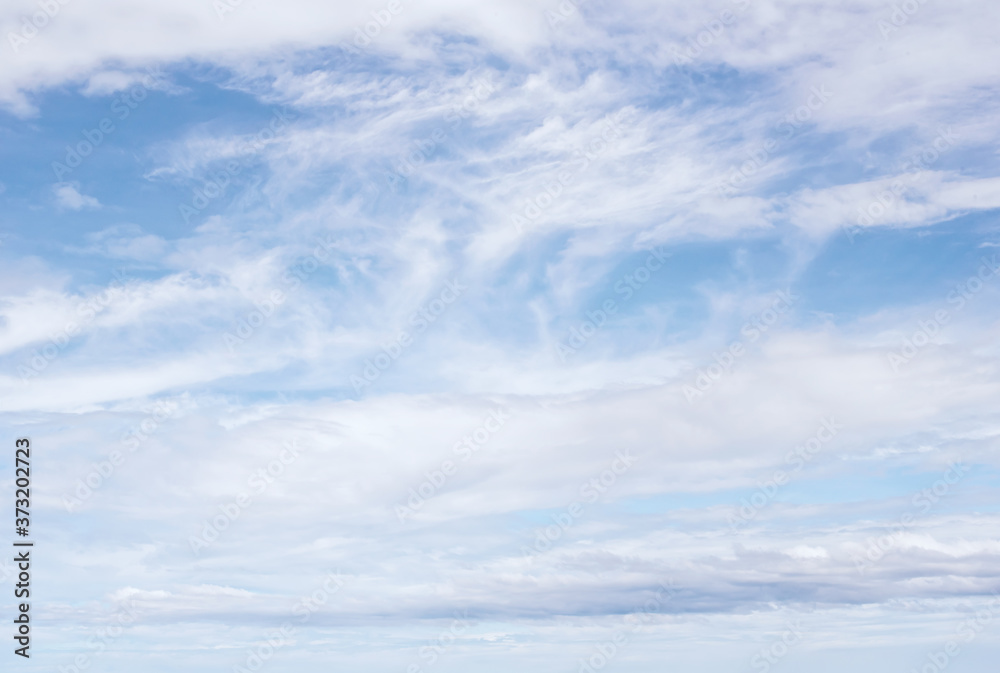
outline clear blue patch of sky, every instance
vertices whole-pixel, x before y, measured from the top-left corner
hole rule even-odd
[[[801,311],[815,311],[833,315],[837,320],[849,320],[884,309],[925,302],[946,304],[946,298],[956,285],[977,272],[983,256],[992,255],[993,248],[980,248],[981,242],[990,238],[982,232],[997,220],[997,211],[967,215],[932,227],[903,229],[877,228],[866,230],[855,236],[853,242],[845,236],[835,235],[798,279],[797,286],[803,297]]]
[[[104,96],[84,97],[77,88],[63,87],[40,94],[37,101],[42,115],[24,120],[0,113],[0,181],[7,187],[0,200],[4,205],[0,228],[17,233],[11,240],[21,254],[37,254],[72,268],[92,263],[84,258],[70,259],[60,253],[64,245],[84,246],[86,234],[124,223],[138,224],[146,231],[170,238],[187,235],[209,215],[226,207],[235,189],[216,199],[197,217],[186,223],[177,206],[191,202],[193,185],[142,177],[155,166],[149,152],[158,145],[176,140],[193,128],[207,123],[229,133],[254,133],[265,127],[275,111],[250,95],[216,86],[175,71],[164,73],[172,82],[187,89],[177,95],[136,87]],[[105,206],[101,210],[64,211],[56,208],[53,186],[60,182],[78,183],[80,193],[95,197]],[[100,139],[93,151],[68,172],[56,173],[52,163],[67,165],[68,145],[76,151],[90,139]],[[108,133],[95,131],[106,118],[115,127]],[[143,101],[136,100],[136,91],[148,94]],[[121,101],[128,96],[133,106]],[[233,183],[246,180],[238,176]]]

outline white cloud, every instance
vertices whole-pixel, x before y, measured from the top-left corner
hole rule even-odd
[[[97,209],[102,206],[97,199],[80,193],[76,185],[68,183],[61,183],[54,186],[53,189],[59,207],[76,211],[84,209]]]

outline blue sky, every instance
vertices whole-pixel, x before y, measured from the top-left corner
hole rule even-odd
[[[1000,258],[996,4],[795,1],[482,3],[203,2],[59,5],[35,32],[23,28],[42,4],[17,0],[0,14],[0,426],[8,444],[26,435],[34,442],[35,644],[24,670],[329,670],[375,672],[658,670],[750,671],[919,670],[954,642],[947,669],[985,673],[998,654],[997,426]],[[13,498],[12,465],[3,453],[1,484]],[[14,576],[0,564],[6,615]]]

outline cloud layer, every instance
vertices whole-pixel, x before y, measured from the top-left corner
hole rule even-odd
[[[951,640],[961,644],[963,671],[986,671],[996,655],[996,505],[998,275],[995,4],[786,2],[481,4],[456,2],[130,4],[98,3],[9,3],[1,12],[0,173],[0,406],[5,436],[33,438],[39,593],[35,616],[46,635],[28,669],[91,665],[107,671],[216,670],[259,663],[275,670],[439,671],[661,669],[663,660],[706,671],[918,668]]]

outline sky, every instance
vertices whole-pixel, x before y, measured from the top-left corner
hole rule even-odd
[[[14,504],[16,439],[31,439],[31,659],[4,652],[13,670],[69,672],[347,671],[360,673],[653,672],[993,672],[1000,649],[1000,457],[1000,350],[1000,79],[999,4],[982,0],[531,1],[149,0],[11,0],[0,7],[0,452],[0,491]],[[0,608],[10,631],[17,571],[8,551],[0,562]]]

